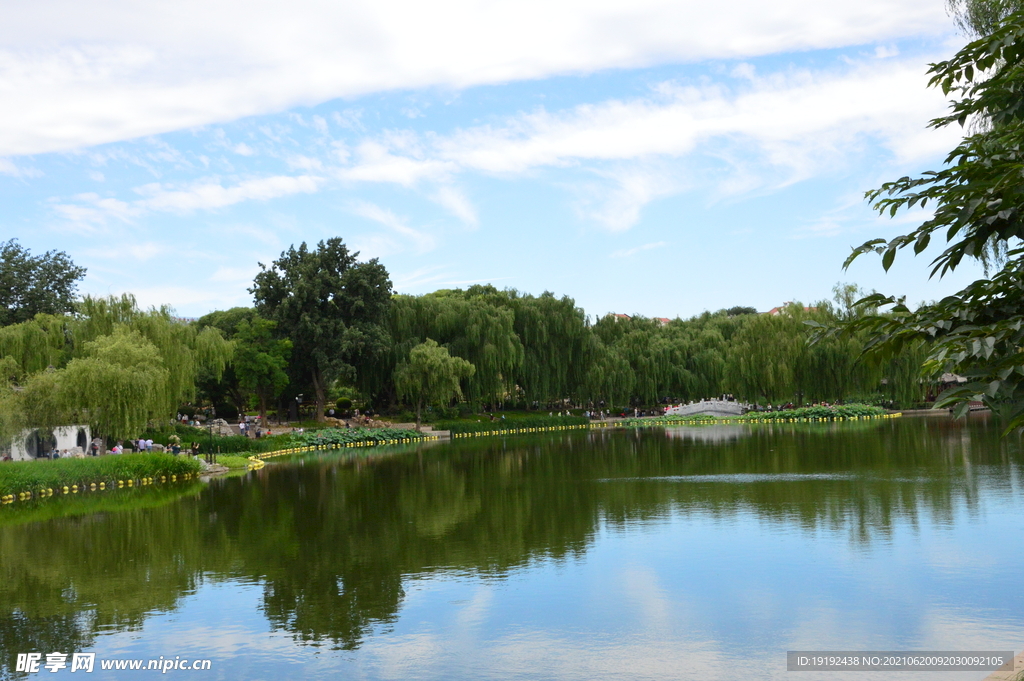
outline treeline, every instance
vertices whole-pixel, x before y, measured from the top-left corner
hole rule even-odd
[[[321,421],[329,404],[395,413],[434,406],[442,415],[512,407],[537,409],[641,407],[729,394],[756,404],[886,399],[906,407],[922,400],[927,383],[922,380],[923,347],[911,345],[886,358],[864,359],[865,337],[829,334],[809,343],[816,329],[876,312],[856,305],[862,293],[852,286],[836,286],[835,299],[804,306],[796,302],[766,315],[744,306],[668,321],[611,314],[593,321],[571,298],[546,292],[538,296],[486,285],[414,296],[394,294],[386,268],[376,260],[362,262],[337,238],[311,248],[304,244],[285,252],[256,276],[251,290],[255,306],[213,312],[192,323],[176,319],[169,308],[140,310],[131,296],[71,299],[74,289],[64,284],[60,297],[41,303],[30,295],[6,304],[5,319],[20,321],[0,327],[0,441],[23,428],[87,422],[98,435],[125,439],[200,404],[213,404],[218,415],[231,418],[241,411],[294,411],[299,404],[312,405]],[[31,273],[37,289],[45,290],[45,267],[8,243],[20,267],[4,271]],[[64,254],[45,254],[67,265]]]
[[[416,406],[403,391],[399,378],[416,350],[435,343],[446,357],[459,358],[471,364],[474,371],[458,378],[456,390],[442,391],[433,403],[442,415],[453,416],[457,405],[468,411],[520,408],[547,410],[568,404],[580,407],[646,406],[732,394],[738,399],[764,405],[864,400],[887,401],[906,406],[921,402],[928,384],[921,377],[922,349],[909,347],[894,357],[865,359],[863,338],[825,337],[811,343],[817,325],[827,327],[849,318],[875,312],[855,305],[861,293],[853,286],[836,286],[836,299],[807,306],[792,303],[773,314],[759,314],[752,308],[738,307],[670,321],[610,314],[594,321],[570,298],[547,293],[537,296],[480,284],[467,289],[443,290],[421,296],[393,295],[380,322],[379,334],[387,339],[378,352],[367,353],[334,380],[332,395],[345,396],[373,409],[392,413]],[[259,319],[259,308],[237,308],[204,316],[197,325],[217,327],[230,339],[239,320]],[[222,381],[204,385],[208,395],[225,409],[240,405],[246,391],[240,391],[229,366]],[[291,363],[286,371],[291,378],[276,397],[281,406],[291,404],[299,394],[311,395],[313,388],[302,367]]]

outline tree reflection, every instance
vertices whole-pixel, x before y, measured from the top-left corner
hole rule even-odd
[[[500,576],[539,559],[582,556],[601,523],[624,525],[672,514],[724,518],[753,513],[763,521],[817,531],[846,532],[852,541],[867,544],[890,535],[897,524],[948,523],[962,510],[975,513],[986,490],[1008,491],[1021,462],[1020,451],[999,440],[996,426],[910,419],[856,424],[750,426],[721,432],[691,429],[579,433],[529,438],[467,440],[418,452],[355,458],[333,453],[262,470],[241,479],[217,480],[199,493],[187,489],[164,505],[12,525],[0,529],[0,676],[11,676],[16,652],[57,650],[71,652],[92,646],[97,632],[140,628],[149,612],[172,610],[204,580],[243,578],[263,583],[262,610],[271,624],[301,641],[354,649],[372,632],[396,620],[410,578],[435,572]]]

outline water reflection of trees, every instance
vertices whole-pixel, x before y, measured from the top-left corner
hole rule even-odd
[[[75,650],[90,646],[96,631],[139,628],[149,611],[171,609],[203,579],[248,578],[264,584],[263,611],[270,622],[301,640],[353,648],[373,629],[395,620],[410,576],[442,570],[499,575],[540,558],[582,555],[600,523],[632,523],[672,513],[728,517],[752,513],[765,522],[845,533],[865,544],[888,535],[898,522],[950,522],[959,511],[976,512],[982,492],[1008,490],[1022,456],[999,441],[997,430],[942,421],[874,423],[866,428],[761,426],[721,441],[673,437],[659,431],[574,434],[559,438],[466,441],[414,455],[355,462],[327,456],[322,460],[265,470],[244,479],[219,481],[201,494],[160,507],[27,524],[0,530],[0,611],[0,659],[9,666],[16,651]]]

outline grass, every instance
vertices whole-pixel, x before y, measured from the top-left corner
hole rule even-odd
[[[57,493],[65,487],[71,488],[76,485],[85,489],[92,483],[116,486],[119,481],[137,481],[151,478],[158,479],[162,476],[193,476],[201,471],[201,464],[190,457],[158,453],[111,455],[81,459],[73,458],[16,462],[7,462],[0,464],[0,498],[25,492],[39,493],[44,488]]]
[[[230,469],[244,469],[251,463],[247,457],[242,455],[217,455],[215,463]]]

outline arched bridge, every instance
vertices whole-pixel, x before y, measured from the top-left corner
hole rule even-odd
[[[716,400],[703,400],[699,402],[675,406],[666,409],[665,415],[677,415],[684,416],[700,414],[719,416],[732,416],[744,414],[748,410],[749,405],[734,401]]]

